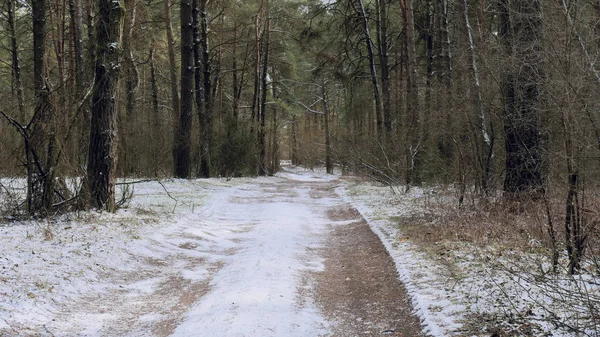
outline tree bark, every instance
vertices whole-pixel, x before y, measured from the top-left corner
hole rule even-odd
[[[163,0],[165,13],[164,18],[166,28],[169,62],[170,85],[171,91],[171,105],[174,124],[173,131],[175,133],[179,129],[177,124],[180,116],[180,105],[177,78],[177,72],[175,56],[175,51],[171,19],[171,11],[170,7],[171,5],[170,0]],[[175,167],[176,159],[176,154],[173,150],[173,162]],[[172,148],[175,149],[175,143]],[[174,138],[178,136],[174,134]]]
[[[203,130],[201,148],[202,148],[201,155],[200,176],[204,178],[209,178],[211,173],[211,160],[212,140],[212,109],[211,70],[208,35],[208,22],[206,4],[207,6],[207,0],[199,0],[200,29],[201,33],[201,37],[200,41],[202,49],[203,89],[204,96],[202,116],[201,120],[203,124]]]
[[[126,98],[125,117],[126,123],[121,129],[121,140],[124,148],[122,152],[121,150],[123,167],[126,174],[134,174],[137,170],[137,150],[135,146],[135,142],[138,129],[136,111],[136,93],[139,82],[139,75],[133,54],[131,43],[136,15],[136,4],[135,0],[124,0],[125,14],[123,21],[123,34],[122,38],[123,52],[123,75],[125,83],[125,94]]]
[[[331,140],[329,120],[330,116],[330,111],[329,100],[326,85],[326,81],[323,81],[321,86],[322,90],[321,94],[322,94],[323,103],[324,121],[325,143],[325,159],[326,173],[333,174],[333,164],[332,157]]]
[[[265,135],[266,131],[265,124],[266,108],[268,77],[269,51],[270,51],[270,30],[269,5],[267,0],[266,3],[266,7],[265,24],[262,41],[262,60],[261,83],[261,91],[260,106],[258,112],[259,121],[258,140],[259,151],[258,166],[258,175],[267,175],[266,162],[266,154]]]
[[[34,84],[36,104],[32,119],[29,123],[25,137],[25,145],[28,181],[27,190],[27,207],[29,215],[38,214],[45,217],[51,210],[53,201],[55,168],[55,118],[53,108],[50,101],[50,93],[45,82],[45,68],[44,64],[46,45],[45,41],[46,29],[46,4],[44,0],[34,0],[32,4],[33,30],[33,42]]]
[[[23,95],[23,89],[21,81],[21,73],[18,46],[16,32],[16,26],[14,12],[15,14],[14,0],[7,0],[7,11],[9,30],[11,43],[12,65],[13,91],[16,92],[19,113],[18,118],[19,122],[24,122],[26,119],[24,108]]]
[[[192,4],[191,0],[183,0],[180,2],[181,38],[181,87],[180,114],[174,141],[174,173],[176,178],[188,178],[190,175],[190,169],[191,131],[194,90],[193,84],[194,76],[193,41],[192,8]]]
[[[153,118],[152,119],[154,141],[153,144],[153,162],[158,164],[159,160],[160,152],[161,145],[164,141],[162,129],[161,124],[160,112],[159,107],[159,92],[158,88],[156,70],[154,58],[154,48],[150,48],[150,70],[151,90]],[[159,143],[158,139],[162,140]]]
[[[403,16],[406,34],[407,67],[407,97],[408,119],[406,135],[407,135],[407,158],[406,187],[407,189],[419,179],[419,175],[421,151],[421,122],[417,76],[417,71],[415,50],[413,0],[401,0],[401,4],[403,9]]]
[[[392,131],[392,107],[391,92],[390,77],[389,54],[388,20],[387,13],[387,0],[376,0],[379,8],[378,13],[378,35],[379,53],[381,76],[381,85],[383,100],[382,98],[383,118],[383,123],[385,132],[388,137]]]
[[[469,47],[470,61],[470,65],[472,74],[474,95],[474,108],[477,121],[477,125],[479,129],[479,146],[477,146],[480,150],[477,155],[481,173],[481,187],[484,193],[488,192],[493,154],[493,138],[488,131],[484,109],[482,94],[477,63],[477,55],[472,30],[469,19],[468,8],[468,0],[463,0],[463,14]]]
[[[368,19],[364,5],[363,0],[358,0],[359,9],[359,14],[361,15],[362,29],[365,36],[366,43],[369,62],[369,67],[373,89],[373,96],[375,103],[376,134],[377,139],[381,142],[383,130],[382,110],[382,106],[379,86],[377,76],[373,43],[369,30],[369,24]]]
[[[117,124],[117,92],[122,48],[121,43],[122,20],[124,15],[124,10],[120,2],[115,0],[99,0],[99,19],[96,33],[97,57],[95,67],[95,77],[94,90],[92,98],[92,114],[87,174],[87,182],[89,190],[89,206],[114,212],[116,207],[115,200],[115,188],[117,157],[117,143],[118,139]]]

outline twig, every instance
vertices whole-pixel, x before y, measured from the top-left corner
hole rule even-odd
[[[172,213],[174,213],[176,208],[178,204],[178,199],[174,198],[169,192],[162,182],[158,180],[156,180],[161,186],[164,190],[168,197],[174,201],[175,201],[175,204],[173,208]]]
[[[147,182],[151,182],[155,181],[160,183],[161,182],[157,179],[144,179],[135,181],[127,182],[121,182],[114,184],[118,186],[121,185],[129,185],[141,183]]]

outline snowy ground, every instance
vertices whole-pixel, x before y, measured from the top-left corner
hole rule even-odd
[[[11,222],[0,225],[0,336],[299,336],[347,336],[342,331],[360,331],[364,335],[392,334],[400,328],[411,336],[420,335],[418,320],[412,318],[368,317],[388,304],[379,304],[362,291],[361,275],[354,270],[344,270],[342,275],[332,275],[325,256],[335,256],[325,243],[334,231],[343,238],[346,234],[339,228],[365,228],[355,211],[344,217],[336,211],[350,207],[334,191],[341,183],[339,177],[297,168],[288,168],[276,177],[244,179],[177,180],[136,184],[134,197],[127,208],[115,213],[76,213],[41,222]],[[397,292],[385,293],[376,289],[380,298],[394,306],[403,306],[404,317],[412,317],[410,305]],[[372,309],[351,307],[349,315],[339,314],[348,303],[348,288],[359,293]],[[383,251],[377,241],[363,248],[359,237],[357,249],[366,254]],[[322,293],[333,296],[334,308],[315,296]],[[392,263],[385,277],[395,277]],[[349,266],[358,261],[344,261],[340,262]],[[411,327],[402,326],[411,319]]]
[[[600,279],[597,273],[588,272],[582,275],[570,276],[563,270],[557,275],[549,273],[548,252],[535,241],[530,242],[531,247],[526,251],[490,246],[478,246],[453,238],[424,245],[415,243],[408,235],[401,220],[412,219],[437,212],[431,200],[446,198],[434,189],[413,188],[408,194],[394,193],[390,188],[379,184],[362,181],[346,183],[340,190],[368,221],[372,229],[380,238],[396,262],[400,277],[408,288],[414,306],[432,336],[599,336]],[[587,270],[596,270],[597,266],[591,266]],[[443,199],[441,203],[453,201]],[[430,230],[423,226],[422,231]],[[568,263],[561,261],[563,267]]]
[[[393,259],[400,278],[407,288],[410,301],[426,332],[432,336],[493,336],[493,325],[505,320],[514,333],[496,336],[574,336],[567,328],[549,324],[547,309],[568,318],[562,322],[574,323],[560,303],[577,287],[589,289],[587,298],[578,300],[596,301],[598,289],[595,276],[585,276],[577,282],[553,280],[563,292],[537,286],[523,274],[502,268],[518,260],[536,267],[536,256],[477,248],[459,242],[441,243],[435,253],[414,243],[399,224],[401,219],[429,212],[431,192],[417,188],[406,194],[394,194],[385,186],[288,167],[276,177],[235,179],[177,180],[137,184],[129,207],[115,213],[73,213],[45,222],[13,222],[0,225],[0,336],[198,336],[342,336],[333,315],[324,311],[310,279],[323,271],[325,262],[319,252],[327,248],[324,241],[334,227],[356,225],[356,219],[331,219],[331,210],[345,211],[351,205],[358,210],[381,240]],[[393,330],[384,327],[369,335],[390,334],[416,336],[416,332],[406,334],[396,323]]]
[[[11,223],[0,227],[0,335],[85,336],[116,335],[139,336],[195,336],[200,330],[204,336],[317,336],[327,333],[328,323],[308,297],[298,301],[296,290],[302,273],[323,268],[318,260],[305,258],[308,249],[320,246],[326,218],[320,216],[328,205],[309,205],[308,190],[302,188],[284,193],[269,202],[254,202],[262,195],[266,178],[232,180],[171,181],[164,184],[170,195],[156,182],[136,185],[134,198],[129,207],[114,214],[71,214],[50,222]],[[331,178],[296,175],[301,180],[322,180]],[[286,178],[267,178],[272,183]]]

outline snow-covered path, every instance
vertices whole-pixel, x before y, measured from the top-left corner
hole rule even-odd
[[[393,263],[364,221],[334,190],[339,184],[336,177],[297,169],[272,178],[248,179],[228,185],[205,185],[200,181],[176,181],[167,186],[173,199],[161,198],[157,186],[143,188],[137,193],[128,211],[114,216],[110,225],[86,224],[80,220],[53,225],[53,239],[43,240],[33,237],[3,251],[6,261],[19,261],[13,274],[1,275],[0,291],[10,295],[5,302],[0,301],[0,335],[81,336],[308,336],[338,336],[391,334],[413,336],[420,334],[417,321],[410,317],[410,306],[396,276]],[[21,289],[27,295],[19,297],[18,281],[39,285],[39,279],[45,279],[44,289]],[[31,249],[44,260],[67,257],[53,264],[45,264],[25,254]],[[124,221],[136,219],[138,225],[123,231]],[[19,230],[15,227],[5,232],[19,237]],[[87,245],[84,251],[77,249],[83,240]],[[411,325],[401,333],[397,325]],[[39,268],[38,276],[27,268]],[[30,265],[23,271],[23,262]]]
[[[310,253],[322,243],[327,221],[324,217],[326,205],[320,205],[309,196],[310,189],[306,187],[289,188],[289,184],[281,181],[276,184],[242,186],[220,196],[205,212],[214,227],[231,228],[234,224],[244,232],[233,234],[238,241],[230,255],[223,259],[223,266],[212,276],[210,292],[191,308],[184,321],[175,331],[176,336],[191,336],[200,329],[208,336],[317,336],[327,332],[327,323],[313,304],[311,298],[300,298],[297,293],[301,275],[307,271],[322,270],[321,260]]]

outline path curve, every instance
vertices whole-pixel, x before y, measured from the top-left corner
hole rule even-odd
[[[142,266],[138,272],[118,275],[106,275],[116,286],[111,289],[84,296],[78,301],[62,308],[47,329],[55,336],[167,336],[256,337],[279,336],[285,337],[340,336],[423,336],[418,319],[413,315],[410,302],[390,256],[358,211],[345,202],[335,191],[342,183],[333,176],[287,167],[277,177],[257,179],[249,183],[217,191],[203,209],[176,218],[168,231],[156,233],[148,238],[147,255],[134,257]],[[161,259],[151,257],[161,251]]]

